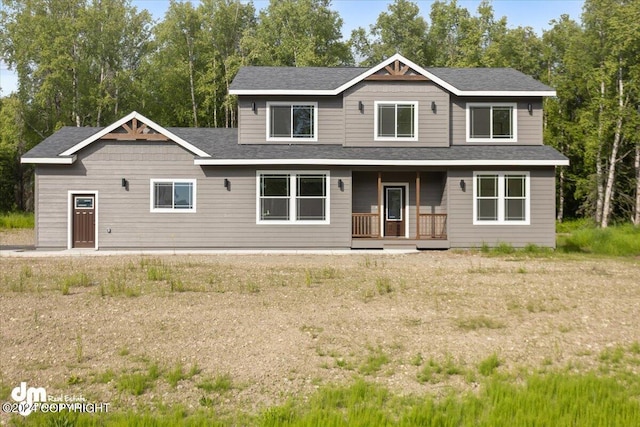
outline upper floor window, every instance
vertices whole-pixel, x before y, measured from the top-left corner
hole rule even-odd
[[[529,225],[530,195],[529,172],[474,172],[474,197],[473,220],[476,225],[506,224],[521,225]]]
[[[517,142],[517,103],[468,103],[466,108],[467,114],[467,142]]]
[[[375,101],[375,140],[417,140],[418,128],[417,124],[418,120],[418,103],[414,102],[398,101],[399,102]]]
[[[177,180],[167,179],[157,180],[151,179],[151,212],[195,212],[196,208],[195,201],[195,194],[196,180],[189,179]]]
[[[267,140],[272,141],[281,141],[302,140],[317,141],[317,103],[267,102]]]

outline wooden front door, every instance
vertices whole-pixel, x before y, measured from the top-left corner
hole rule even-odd
[[[385,202],[385,237],[405,237],[405,202],[405,187],[401,186],[384,186]]]
[[[74,248],[95,248],[95,195],[91,195],[75,194],[73,198],[72,241]]]

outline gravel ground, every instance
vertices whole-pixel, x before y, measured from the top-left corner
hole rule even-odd
[[[110,402],[114,411],[181,403],[190,408],[213,405],[217,411],[253,411],[286,401],[289,396],[308,396],[322,384],[351,382],[356,375],[384,385],[398,393],[444,393],[478,387],[473,375],[454,375],[435,382],[420,382],[417,377],[426,360],[450,360],[465,371],[476,371],[478,362],[497,352],[505,371],[568,368],[582,372],[594,368],[603,350],[640,341],[640,260],[559,256],[530,258],[506,256],[488,258],[478,253],[448,251],[398,255],[210,255],[29,258],[0,258],[0,401],[7,401],[9,390],[23,381],[33,386],[45,387],[50,395],[80,395],[93,402]],[[139,397],[121,385],[124,375],[145,372],[155,363],[161,373]],[[201,384],[223,377],[232,380],[230,390],[205,390]],[[173,386],[169,382],[169,371],[182,366],[186,377]]]

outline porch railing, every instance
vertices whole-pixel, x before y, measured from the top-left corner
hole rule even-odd
[[[352,213],[352,237],[380,237],[380,225],[379,214],[375,213]]]
[[[419,239],[447,239],[447,214],[419,214]]]
[[[419,214],[419,239],[447,239],[447,214]],[[378,213],[352,213],[352,237],[357,238],[377,238],[381,237],[380,228],[380,218]]]

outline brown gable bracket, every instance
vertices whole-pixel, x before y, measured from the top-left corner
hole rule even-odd
[[[403,64],[398,60],[394,60],[393,64],[386,65],[382,71],[386,71],[387,74],[373,74],[364,80],[395,80],[413,81],[418,80],[423,81],[428,80],[428,78],[416,72],[410,73],[413,71],[407,64]]]
[[[133,118],[130,122],[124,124],[118,129],[103,136],[102,139],[118,140],[123,141],[141,140],[152,141],[169,141],[169,138],[162,134],[157,132],[151,128],[150,128],[144,123],[139,123],[137,119]]]

